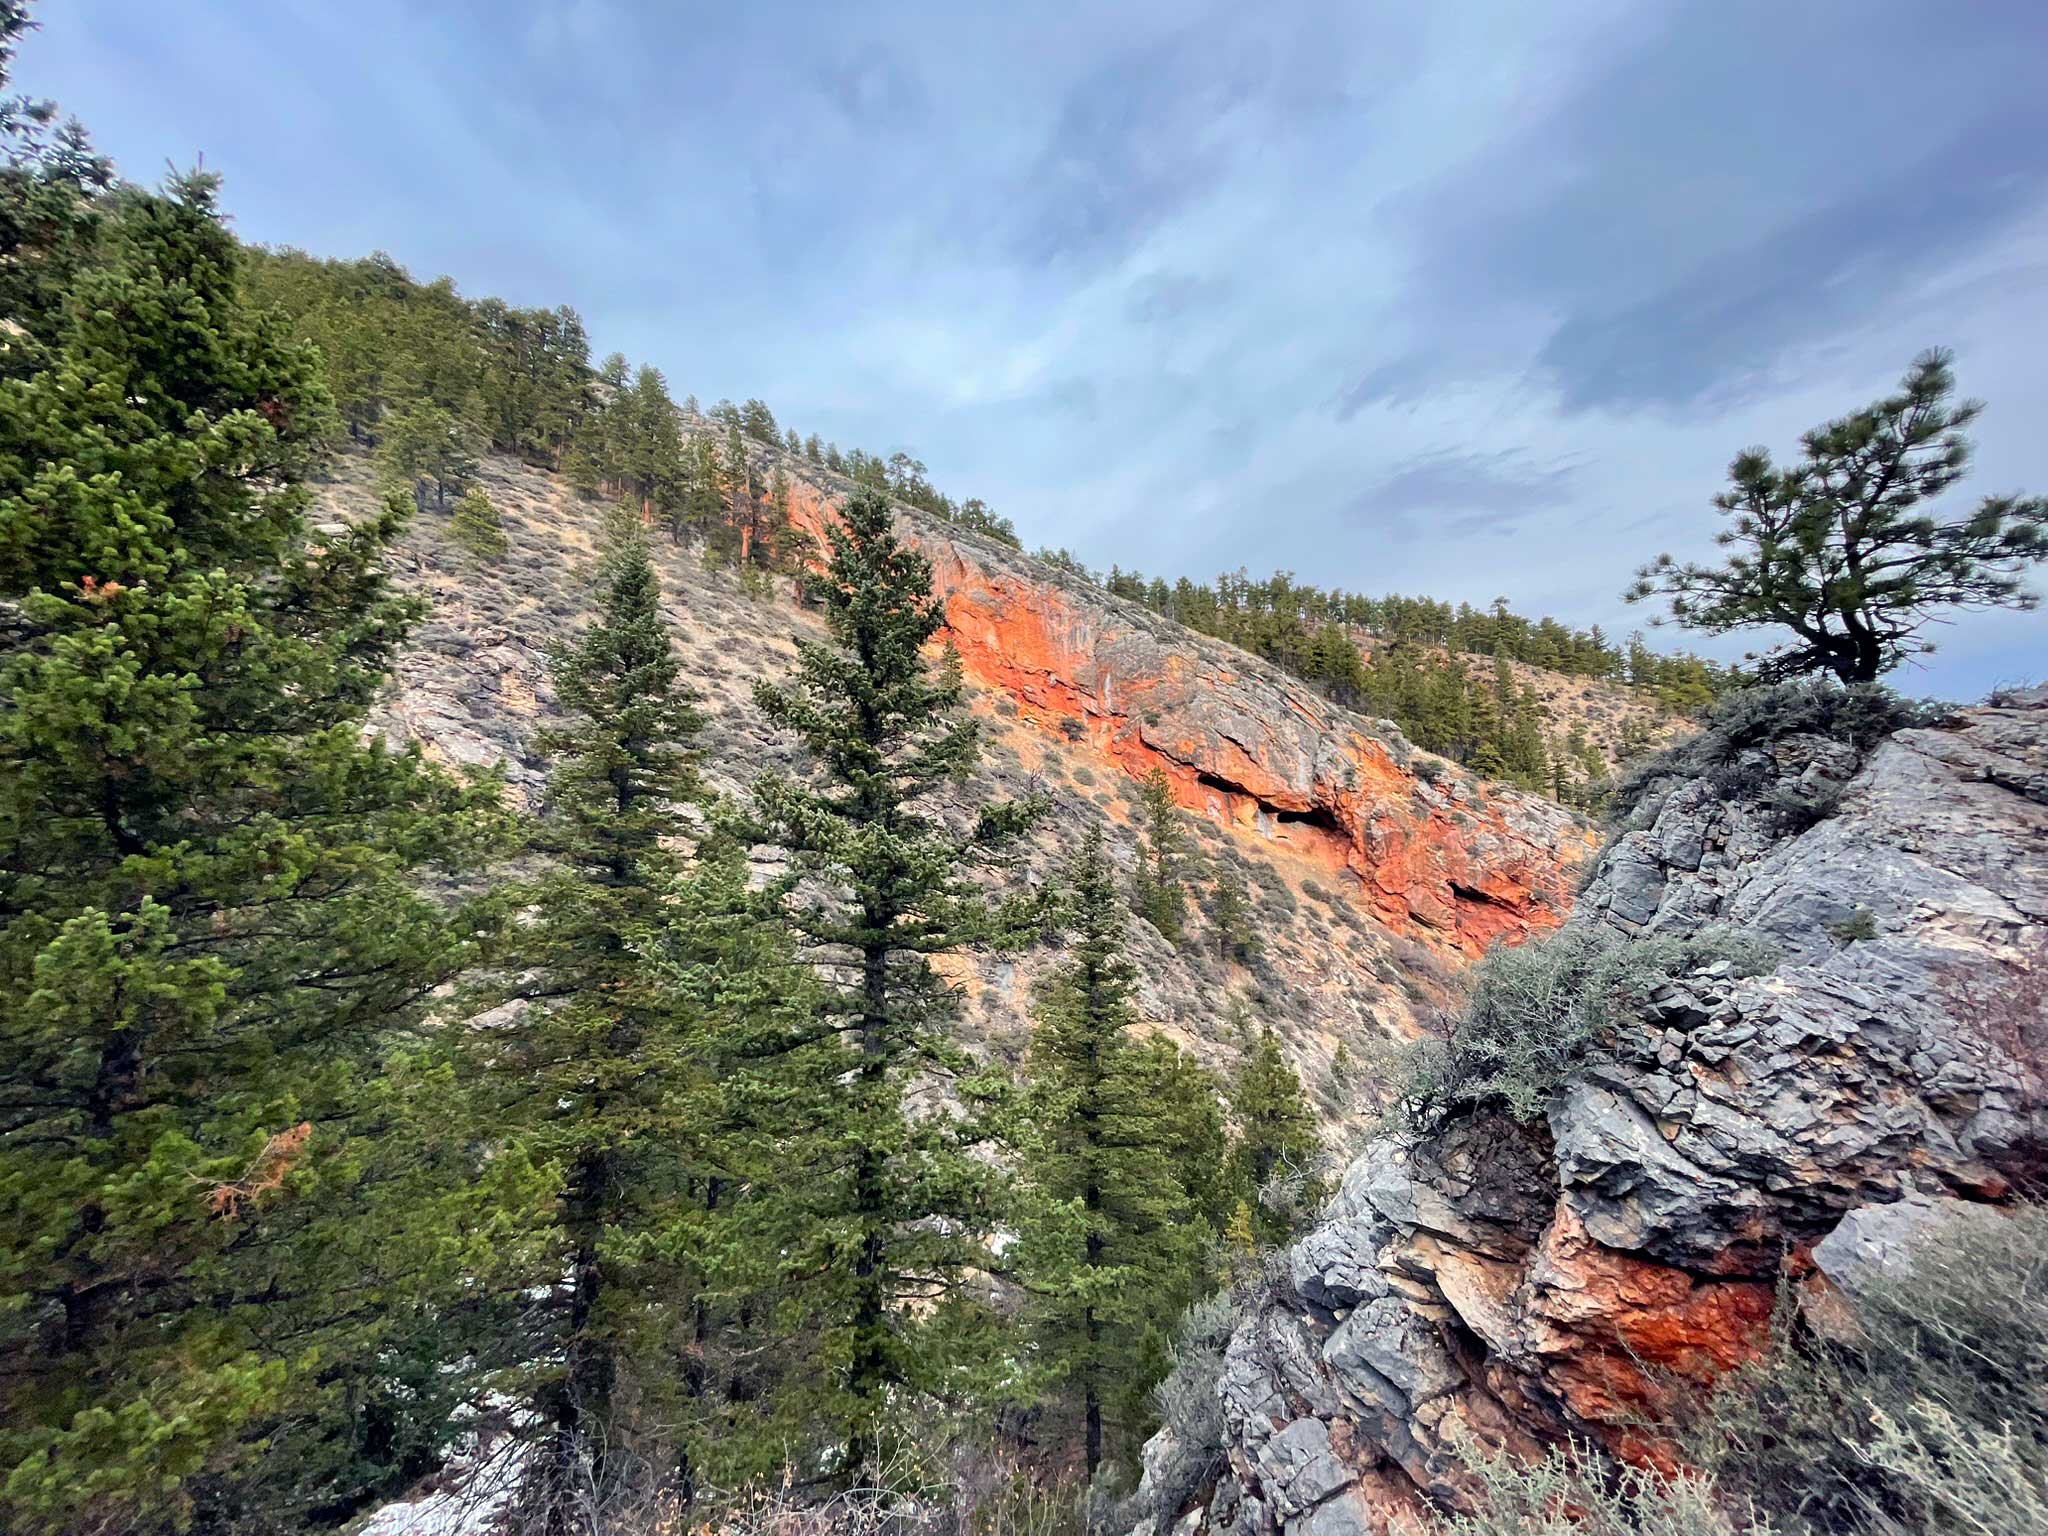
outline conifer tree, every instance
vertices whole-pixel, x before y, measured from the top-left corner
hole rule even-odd
[[[338,423],[309,350],[287,341],[282,318],[243,302],[239,248],[216,214],[213,179],[195,174],[155,195],[123,188],[74,229],[62,302],[25,308],[9,352],[28,361],[0,387],[0,772],[0,1524],[15,1532],[299,1529],[312,1511],[343,1515],[440,1445],[429,1300],[493,1240],[483,1216],[459,1209],[470,1168],[448,1168],[413,1115],[423,1094],[448,1095],[401,1042],[434,991],[471,957],[472,912],[427,899],[420,875],[473,868],[499,821],[488,792],[464,793],[412,752],[391,753],[365,732],[366,712],[419,609],[386,587],[387,550],[409,510],[403,498],[349,532],[308,539],[308,484]],[[392,1380],[422,1360],[414,1395]]]
[[[449,536],[478,560],[489,560],[505,554],[510,546],[496,507],[481,487],[471,486],[460,498],[449,524]]]
[[[1274,1029],[1264,1025],[1250,1047],[1231,1086],[1230,1117],[1235,1137],[1229,1156],[1229,1178],[1250,1212],[1252,1229],[1263,1243],[1281,1243],[1293,1234],[1289,1222],[1260,1199],[1276,1177],[1285,1176],[1302,1184],[1294,1208],[1305,1209],[1319,1196],[1311,1168],[1320,1149],[1319,1137],[1297,1073],[1287,1060]]]
[[[682,440],[674,406],[660,370],[644,365],[637,373],[630,393],[626,423],[628,434],[624,448],[625,476],[643,521],[651,521],[658,513],[667,521],[682,498]]]
[[[666,899],[679,874],[683,803],[699,793],[687,742],[702,722],[685,689],[659,601],[658,579],[636,524],[620,516],[603,568],[597,620],[552,662],[557,698],[568,722],[540,738],[555,760],[537,843],[556,866],[528,895],[536,919],[523,930],[517,958],[526,977],[514,995],[525,1002],[511,1022],[478,1033],[472,1049],[491,1082],[492,1117],[507,1153],[560,1171],[560,1187],[542,1218],[550,1239],[542,1261],[544,1301],[529,1356],[550,1363],[536,1393],[550,1434],[533,1492],[552,1524],[561,1521],[574,1489],[610,1490],[621,1472],[611,1461],[632,1432],[613,1412],[629,1365],[630,1339],[673,1314],[689,1282],[676,1266],[648,1258],[646,1245],[677,1217],[672,1196],[698,1127],[693,1090],[700,1081],[699,1042],[639,950],[663,926]]]
[[[382,422],[378,458],[386,483],[409,492],[417,510],[425,511],[430,495],[435,509],[445,509],[449,494],[459,494],[477,473],[478,463],[467,424],[449,410],[429,402],[416,402],[395,410]]]
[[[1251,902],[1243,879],[1233,868],[1225,867],[1217,873],[1210,899],[1210,920],[1219,959],[1248,964],[1258,952],[1257,932],[1252,920]]]
[[[679,517],[679,528],[688,528],[703,536],[713,535],[723,522],[722,474],[716,441],[707,436],[693,438],[685,451],[685,485]]]
[[[1169,943],[1177,944],[1182,936],[1186,902],[1184,869],[1186,837],[1165,771],[1155,768],[1141,786],[1142,835],[1132,889],[1132,908],[1151,923]]]
[[[1967,474],[1972,447],[1965,431],[1983,409],[1982,402],[1954,399],[1953,355],[1937,348],[1916,358],[1896,393],[1804,435],[1801,461],[1780,469],[1761,446],[1743,451],[1729,466],[1730,487],[1713,504],[1730,521],[1716,539],[1732,553],[1723,565],[1679,564],[1666,554],[1640,570],[1627,600],[1666,597],[1675,622],[1713,634],[1778,625],[1791,637],[1756,659],[1766,681],[1826,670],[1845,683],[1870,682],[1910,657],[1933,649],[1922,634],[1943,610],[2038,605],[2022,583],[2028,567],[2048,559],[2048,496],[1987,495],[1972,509],[1942,515],[1923,505],[1948,491]]]
[[[728,426],[721,469],[729,523],[740,539],[739,558],[744,565],[751,559],[753,541],[757,532],[756,482],[751,457],[739,424],[735,422]]]
[[[767,516],[765,524],[753,543],[754,561],[760,565],[772,565],[785,543],[790,517],[791,493],[788,479],[779,463],[773,469],[767,494]]]
[[[1162,1093],[1162,1058],[1131,1040],[1135,970],[1123,953],[1127,914],[1104,850],[1100,828],[1091,828],[1069,871],[1067,888],[1075,913],[1069,963],[1042,992],[1028,1064],[1027,1114],[1033,1128],[1023,1159],[1037,1220],[1023,1238],[1031,1323],[1042,1357],[1078,1400],[1083,1428],[1083,1459],[1091,1481],[1104,1463],[1106,1429],[1131,1450],[1148,1427],[1148,1394],[1166,1368],[1165,1350],[1175,1321],[1200,1290],[1208,1238],[1175,1153],[1182,1151],[1173,1095]]]
[[[756,690],[763,714],[801,739],[816,765],[802,777],[767,775],[754,788],[761,837],[789,851],[797,875],[784,902],[788,923],[826,969],[814,1042],[844,1042],[844,1079],[804,1153],[787,1166],[810,1213],[790,1234],[786,1294],[815,1342],[820,1415],[835,1425],[846,1470],[886,1432],[885,1411],[893,1396],[945,1386],[970,1353],[971,1275],[986,1269],[996,1173],[970,1150],[982,1130],[971,1112],[979,1090],[949,1032],[957,1003],[930,961],[973,944],[1023,938],[1042,926],[1041,901],[1019,896],[996,902],[966,877],[970,866],[1001,853],[1039,812],[1036,802],[984,804],[964,832],[937,817],[931,796],[967,773],[979,756],[978,725],[962,716],[957,662],[935,670],[920,651],[944,622],[926,559],[897,538],[886,498],[858,492],[831,533],[830,564],[812,588],[822,603],[831,643],[804,640],[791,678]],[[908,1081],[951,1074],[969,1112],[905,1114]]]

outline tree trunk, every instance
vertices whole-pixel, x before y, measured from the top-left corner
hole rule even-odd
[[[580,1463],[588,1455],[590,1487],[604,1489],[605,1438],[610,1432],[610,1401],[614,1380],[614,1364],[608,1346],[594,1336],[594,1317],[603,1293],[604,1278],[596,1249],[606,1174],[602,1155],[582,1159],[573,1175],[566,1201],[566,1218],[576,1245],[564,1356],[564,1373],[553,1406],[552,1480],[546,1513],[548,1536],[570,1536],[569,1495],[576,1482]]]
[[[863,1148],[855,1173],[855,1210],[862,1234],[861,1247],[855,1262],[855,1297],[852,1321],[858,1338],[849,1370],[848,1387],[857,1404],[849,1432],[849,1469],[858,1466],[868,1449],[860,1443],[872,1406],[886,1393],[890,1371],[883,1339],[887,1310],[886,1243],[886,1204],[882,1158],[871,1149]],[[880,1077],[886,1066],[886,1044],[882,1037],[887,1005],[887,949],[873,948],[863,954],[862,1076],[870,1081]],[[876,926],[876,915],[868,915],[871,926]]]

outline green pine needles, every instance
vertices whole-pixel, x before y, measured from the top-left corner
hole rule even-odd
[[[1223,1131],[1214,1083],[1167,1044],[1134,1038],[1136,970],[1123,953],[1127,913],[1098,828],[1092,828],[1067,873],[1074,920],[1068,963],[1040,993],[1025,1105],[1030,1134],[1021,1155],[1028,1216],[1020,1249],[1033,1339],[1057,1392],[1072,1400],[1081,1420],[1084,1467],[1092,1480],[1110,1453],[1129,1459],[1152,1426],[1151,1388],[1164,1376],[1174,1324],[1209,1281],[1216,1232],[1198,1180],[1222,1147]]]
[[[16,1532],[174,1529],[232,1507],[238,1529],[298,1529],[318,1511],[344,1510],[437,1455],[432,1399],[394,1381],[434,1292],[478,1257],[463,1237],[467,1179],[411,1128],[445,1089],[410,1036],[435,989],[471,961],[477,931],[468,907],[427,899],[419,878],[472,869],[502,828],[491,794],[462,790],[420,759],[365,738],[365,711],[418,610],[387,590],[384,553],[407,511],[402,502],[339,537],[308,541],[306,484],[337,421],[310,354],[240,296],[240,251],[216,215],[212,180],[193,175],[157,194],[72,187],[77,222],[41,227],[62,245],[63,292],[37,295],[0,398],[0,889],[0,1441],[0,1522]],[[0,199],[50,196],[61,184],[20,166],[0,178]]]
[[[812,1045],[834,1051],[845,1078],[805,1144],[799,1176],[812,1208],[788,1276],[792,1304],[806,1315],[821,1367],[819,1412],[840,1425],[844,1470],[901,1432],[887,1414],[908,1393],[948,1394],[990,1368],[982,1285],[1000,1178],[978,1148],[995,1134],[985,1111],[992,1084],[972,1070],[949,1030],[956,1004],[931,960],[970,945],[1018,941],[1043,927],[1042,902],[1032,895],[993,899],[967,877],[972,866],[1001,856],[1040,813],[1036,802],[985,804],[963,832],[938,818],[929,797],[969,773],[979,754],[978,726],[962,716],[957,665],[934,666],[923,653],[944,618],[925,558],[897,537],[886,498],[857,491],[832,535],[830,565],[812,585],[823,606],[831,641],[802,641],[792,677],[756,692],[762,713],[800,738],[815,765],[806,774],[764,777],[753,790],[761,835],[786,850],[795,864],[783,915],[824,978]],[[912,1116],[905,1100],[914,1083],[949,1083],[951,1103]]]

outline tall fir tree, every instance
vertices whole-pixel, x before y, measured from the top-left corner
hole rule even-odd
[[[545,1375],[534,1389],[549,1436],[530,1492],[549,1529],[566,1529],[571,1501],[591,1491],[609,1498],[632,1469],[622,1463],[636,1429],[616,1413],[635,1341],[671,1322],[691,1281],[687,1266],[653,1256],[674,1221],[698,1125],[702,1043],[641,950],[663,927],[668,896],[682,869],[676,842],[687,830],[682,807],[700,792],[687,741],[700,727],[660,608],[658,578],[635,520],[615,517],[594,624],[555,656],[552,671],[565,724],[542,734],[541,746],[555,758],[536,843],[554,864],[527,901],[537,917],[521,932],[515,1018],[474,1035],[471,1057],[492,1089],[484,1101],[505,1155],[558,1171],[559,1186],[535,1218],[547,1231],[530,1353]]]
[[[70,228],[84,244],[63,254],[64,293],[23,309],[10,353],[29,362],[0,385],[0,849],[0,1513],[10,1531],[292,1530],[348,1512],[436,1449],[432,1289],[492,1245],[488,1221],[457,1209],[474,1169],[448,1163],[414,1112],[449,1086],[424,1074],[405,1034],[473,951],[472,909],[428,898],[424,875],[473,868],[501,824],[489,792],[464,792],[412,752],[390,753],[366,730],[366,713],[419,609],[387,589],[388,548],[409,510],[403,499],[346,532],[308,538],[308,483],[338,422],[309,350],[287,341],[283,320],[242,300],[239,248],[216,214],[214,181],[195,174],[156,195],[122,188]]]
[[[1132,908],[1150,922],[1169,943],[1178,944],[1183,934],[1187,894],[1185,881],[1186,835],[1165,771],[1155,768],[1141,786],[1141,840],[1132,889]]]
[[[645,365],[638,371],[631,391],[626,421],[629,434],[624,450],[627,484],[644,524],[656,518],[670,519],[681,501],[683,482],[682,438],[676,412],[661,371]]]
[[[1210,926],[1218,958],[1242,964],[1249,964],[1258,954],[1259,942],[1251,901],[1244,879],[1236,869],[1227,866],[1217,871],[1210,895]]]
[[[1027,1118],[1033,1130],[1021,1153],[1034,1218],[1020,1242],[1037,1353],[1076,1402],[1081,1419],[1083,1464],[1091,1481],[1105,1462],[1107,1433],[1122,1454],[1133,1450],[1149,1426],[1149,1393],[1166,1369],[1166,1350],[1174,1322],[1203,1287],[1209,1236],[1178,1157],[1189,1129],[1172,1118],[1184,1105],[1163,1081],[1179,1065],[1133,1041],[1135,969],[1124,954],[1127,909],[1105,854],[1100,828],[1092,828],[1068,871],[1067,891],[1075,912],[1069,964],[1042,990],[1028,1064]]]
[[[844,1081],[802,1155],[788,1169],[809,1209],[789,1238],[788,1307],[801,1311],[817,1352],[818,1411],[833,1427],[844,1473],[891,1432],[885,1411],[907,1393],[947,1390],[974,1359],[974,1276],[985,1271],[998,1174],[973,1148],[988,1132],[973,1110],[981,1089],[950,1032],[957,1001],[931,960],[974,944],[1023,938],[1042,927],[1042,901],[1026,894],[993,901],[968,873],[1012,844],[1041,809],[1034,801],[983,805],[963,832],[939,816],[932,797],[966,776],[980,755],[978,725],[962,716],[957,662],[935,668],[921,652],[944,622],[926,559],[896,536],[885,496],[856,492],[832,531],[829,566],[811,585],[822,604],[831,642],[804,640],[791,678],[756,690],[762,713],[800,739],[815,765],[802,776],[766,776],[754,788],[761,837],[789,851],[795,871],[784,909],[806,952],[819,956],[825,978],[813,1043],[844,1042]],[[905,1088],[935,1075],[953,1080],[963,1110],[906,1114]]]

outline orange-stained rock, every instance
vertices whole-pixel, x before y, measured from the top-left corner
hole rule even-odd
[[[1724,1372],[1756,1358],[1767,1340],[1775,1298],[1768,1282],[1706,1278],[1603,1247],[1589,1238],[1576,1215],[1562,1202],[1532,1262],[1523,1298],[1525,1350],[1540,1363],[1540,1374],[1581,1423],[1611,1430],[1613,1448],[1671,1470],[1676,1464],[1641,1426],[1644,1421],[1668,1418],[1675,1396],[1703,1388]]]
[[[1392,727],[1333,705],[1307,685],[1245,654],[993,542],[907,514],[902,525],[932,562],[935,589],[945,600],[947,635],[972,685],[1012,699],[1025,719],[1070,736],[1134,779],[1162,770],[1184,809],[1266,842],[1301,865],[1304,876],[1339,882],[1394,931],[1476,955],[1493,942],[1555,927],[1569,911],[1572,869],[1593,851],[1594,836],[1579,819],[1540,796],[1471,780],[1452,765],[1416,750]],[[791,522],[825,549],[834,506],[813,487],[799,482],[791,487]]]

